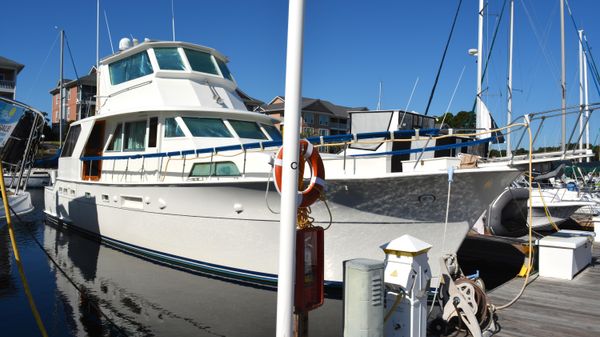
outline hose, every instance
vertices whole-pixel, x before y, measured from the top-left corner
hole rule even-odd
[[[533,141],[531,129],[529,121],[529,116],[525,114],[525,118],[527,122],[527,129],[529,137],[529,150],[528,177],[529,187],[528,185],[529,193],[529,202],[528,206],[529,210],[528,242],[528,263],[527,270],[523,284],[518,294],[512,300],[505,304],[500,306],[495,306],[495,310],[502,310],[511,306],[521,297],[528,283],[533,263],[532,259],[533,255],[532,251],[532,241],[533,233],[532,226],[533,222],[532,207],[532,189],[533,179],[532,175],[533,155]]]
[[[4,208],[11,244],[14,254],[15,260],[17,264],[20,277],[34,318],[42,336],[47,337],[48,335],[36,306],[31,292],[28,283],[23,267],[19,251],[16,242],[14,230],[12,224],[9,205],[4,180],[2,165],[2,161],[0,159],[0,187]]]

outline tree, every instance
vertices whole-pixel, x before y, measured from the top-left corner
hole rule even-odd
[[[454,115],[450,111],[441,116],[436,118],[440,124],[443,119],[445,124],[450,128],[465,129],[471,129],[475,128],[475,120],[473,112],[465,111],[461,111]]]

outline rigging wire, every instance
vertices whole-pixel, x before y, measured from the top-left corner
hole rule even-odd
[[[580,43],[584,46],[583,50],[586,55],[589,61],[588,66],[593,75],[592,78],[594,82],[597,91],[600,95],[600,84],[599,86],[600,79],[600,75],[594,59],[591,53],[591,48],[590,48],[586,37],[583,42],[577,33],[577,38]],[[568,12],[576,32],[580,30],[579,29],[576,23],[571,9],[568,0],[565,1],[567,8]],[[585,31],[584,34],[585,36]]]
[[[45,66],[51,54],[55,47],[60,35],[60,32],[57,32],[57,34],[54,40],[39,70],[34,79],[33,83],[38,83],[39,77],[41,73],[45,68]],[[33,86],[30,86],[26,96],[30,96]]]
[[[503,4],[496,26],[492,39],[487,57],[486,58],[485,65],[483,70],[481,79],[479,79],[481,84],[483,84],[484,79],[485,79],[489,63],[496,40],[502,18],[505,11],[507,0],[504,0]],[[477,95],[474,101],[473,106],[470,112],[474,112],[477,104],[477,96],[481,96],[481,93],[477,93]],[[477,51],[480,52],[482,51]]]
[[[454,30],[462,3],[462,0],[459,1],[450,32],[443,54],[436,76],[428,101],[424,114],[424,115],[428,115],[428,112],[438,83],[440,75],[445,59],[451,39],[453,35]]]
[[[70,47],[67,35],[65,30],[64,34],[65,36],[65,41],[68,49],[71,62],[76,76],[76,79],[79,80],[78,72],[77,71],[74,61],[72,53]]]

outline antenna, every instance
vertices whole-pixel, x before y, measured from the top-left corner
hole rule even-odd
[[[104,16],[107,29],[109,37],[110,47],[111,45],[111,51],[113,55],[114,53],[114,48],[113,46],[111,33],[107,17],[106,11],[104,9]]]
[[[96,69],[98,69],[99,65],[99,16],[100,0],[97,0],[97,4],[96,27]]]
[[[174,6],[174,0],[171,0],[171,4],[172,20],[172,31],[173,41],[175,41],[175,23]]]
[[[378,101],[376,110],[381,110],[381,105],[382,89],[382,81],[379,81],[379,88]]]

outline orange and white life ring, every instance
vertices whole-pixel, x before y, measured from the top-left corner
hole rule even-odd
[[[324,191],[325,181],[325,172],[323,162],[316,148],[311,143],[304,139],[300,140],[300,152],[299,156],[300,160],[304,160],[309,164],[312,175],[310,182],[306,189],[298,192],[300,200],[299,207],[308,207],[314,203],[321,195]],[[281,193],[282,179],[282,170],[283,146],[279,148],[277,153],[274,166],[275,186],[278,192]]]

